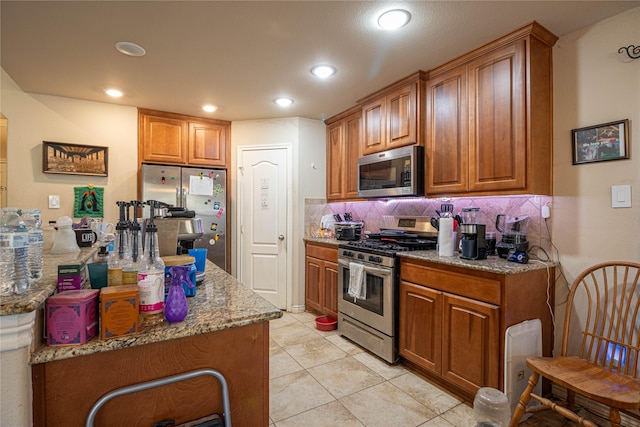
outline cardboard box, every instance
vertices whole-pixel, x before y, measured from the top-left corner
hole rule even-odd
[[[98,290],[69,290],[52,296],[47,299],[45,307],[47,338],[47,345],[75,345],[84,343],[96,336],[98,328]]]
[[[136,334],[139,329],[139,291],[137,285],[121,285],[101,288],[100,293],[100,336],[102,340],[118,337]]]
[[[77,264],[58,265],[58,274],[57,291],[60,292],[71,290],[76,290],[85,289],[87,285],[87,280],[86,265],[82,262]]]

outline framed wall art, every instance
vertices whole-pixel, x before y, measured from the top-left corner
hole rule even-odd
[[[102,176],[108,176],[108,147],[92,146],[55,142],[43,141],[43,173],[68,174]]]
[[[586,127],[572,130],[573,165],[580,164],[612,160],[629,159],[629,121],[627,119],[619,121],[606,123],[594,126]]]

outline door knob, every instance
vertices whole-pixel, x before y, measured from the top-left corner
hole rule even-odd
[[[284,235],[279,235],[278,239],[282,241],[283,239],[284,241]]]

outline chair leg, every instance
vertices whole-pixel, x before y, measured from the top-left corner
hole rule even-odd
[[[531,393],[536,385],[539,379],[539,373],[533,372],[528,381],[528,384],[526,388],[523,392],[521,396],[510,423],[510,427],[517,427],[522,417],[526,411],[526,408],[531,398]]]
[[[621,417],[618,409],[616,408],[611,407],[610,410],[609,419],[612,427],[621,427]]]
[[[575,392],[571,390],[567,390],[566,405],[566,407],[572,411],[576,410],[575,409]]]

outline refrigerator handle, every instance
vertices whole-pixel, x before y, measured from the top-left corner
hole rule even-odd
[[[182,188],[182,199],[183,201],[181,206],[185,208],[187,208],[187,190],[186,188]]]
[[[176,207],[180,207],[181,206],[180,201],[180,191],[181,191],[180,187],[176,187],[176,201],[175,205]]]

